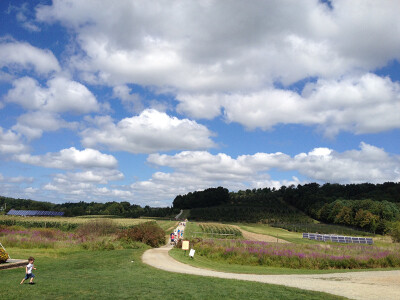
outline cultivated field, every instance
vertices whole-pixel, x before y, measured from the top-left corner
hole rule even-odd
[[[80,225],[91,221],[94,219],[109,219],[116,223],[119,227],[124,228],[131,227],[144,222],[152,221],[155,219],[148,219],[142,218],[138,219],[126,218],[108,218],[105,216],[95,216],[73,217],[30,217],[12,216],[8,216],[2,215],[0,218],[0,225],[14,226],[15,225],[30,228],[30,227],[39,228],[58,228],[62,230],[71,230],[75,229]],[[170,227],[176,222],[174,221],[155,220],[157,223]]]

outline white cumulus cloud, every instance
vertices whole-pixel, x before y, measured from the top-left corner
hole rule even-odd
[[[77,128],[77,123],[72,122],[72,123],[67,122],[61,119],[59,115],[54,113],[43,111],[36,111],[30,112],[19,116],[17,120],[17,124],[12,127],[13,130],[17,132],[22,134],[30,140],[40,138],[44,131],[49,132],[58,130],[62,128],[75,129]]]
[[[25,152],[29,149],[27,147],[21,140],[21,136],[13,131],[11,130],[4,130],[1,126],[0,129],[0,154],[14,154],[18,153]]]
[[[29,44],[24,42],[10,41],[0,41],[0,67],[6,67],[17,70],[24,69],[34,69],[37,73],[46,75],[54,71],[60,71],[61,69],[57,59],[51,51],[46,49],[40,49],[33,46]]]
[[[28,164],[49,168],[63,169],[92,168],[107,168],[112,169],[117,167],[118,163],[114,156],[102,153],[93,149],[89,149],[79,150],[73,147],[61,150],[60,152],[54,153],[48,153],[44,155],[37,155],[23,154],[15,155],[14,157],[17,161]]]
[[[259,1],[252,3],[225,1],[158,1],[146,2],[124,1],[104,1],[100,4],[96,1],[55,1],[50,5],[40,6],[37,10],[37,20],[44,22],[59,22],[74,31],[83,53],[75,56],[70,62],[87,78],[110,84],[132,83],[162,87],[172,87],[183,91],[200,92],[233,91],[257,89],[278,80],[286,85],[308,77],[337,77],[356,70],[371,70],[383,66],[390,60],[400,58],[399,23],[400,4],[396,1],[332,1],[332,8],[320,1],[268,1]]]
[[[371,73],[360,76],[352,76],[337,80],[319,80],[314,83],[308,83],[304,88],[301,94],[292,91],[280,89],[267,89],[252,93],[200,95],[196,98],[192,94],[188,99],[186,95],[178,96],[181,103],[177,106],[179,110],[195,117],[207,118],[216,116],[222,106],[227,122],[237,122],[250,129],[260,128],[266,130],[280,124],[296,124],[315,125],[328,136],[333,136],[342,131],[352,132],[356,134],[369,133],[375,133],[393,129],[400,128],[400,84],[387,77],[384,78]],[[197,109],[200,105],[201,109]]]
[[[13,88],[9,90],[5,98],[8,102],[16,103],[29,110],[41,110],[56,113],[71,112],[81,114],[99,110],[99,104],[94,96],[85,86],[78,82],[61,77],[56,77],[47,81],[47,87],[41,87],[35,79],[28,77],[24,77],[18,79],[13,82]]]
[[[161,151],[167,151],[171,150],[209,148],[215,146],[210,137],[212,134],[206,127],[193,121],[186,119],[179,119],[175,117],[171,117],[165,113],[152,109],[147,109],[137,116],[123,119],[115,124],[110,117],[96,117],[92,121],[96,127],[88,128],[82,131],[82,145],[93,148],[99,145],[103,145],[112,150],[121,151],[125,151],[133,153],[151,153]]]

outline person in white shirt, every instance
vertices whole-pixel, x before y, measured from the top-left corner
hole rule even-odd
[[[34,284],[33,279],[34,281],[35,276],[32,272],[32,270],[36,270],[36,268],[34,266],[34,259],[33,257],[29,257],[28,261],[28,265],[26,267],[26,274],[24,278],[22,280],[20,284],[23,284],[24,281],[30,278],[30,280],[29,284]]]

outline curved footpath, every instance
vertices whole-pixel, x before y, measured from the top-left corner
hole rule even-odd
[[[400,271],[376,271],[328,274],[302,275],[259,275],[247,274],[227,273],[193,267],[177,261],[171,257],[168,252],[173,246],[167,245],[162,247],[148,250],[143,254],[142,258],[143,262],[156,268],[171,272],[182,273],[194,275],[215,277],[229,279],[243,280],[282,285],[308,290],[324,292],[341,296],[353,299],[383,299],[387,300],[392,299],[400,299]]]

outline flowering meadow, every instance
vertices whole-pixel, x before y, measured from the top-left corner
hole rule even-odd
[[[85,242],[85,237],[80,237],[74,233],[61,231],[56,229],[23,229],[16,227],[7,227],[1,228],[0,226],[0,238],[3,244],[9,247],[16,247],[25,249],[34,248],[58,248],[75,245]]]
[[[279,267],[299,269],[354,269],[377,268],[400,267],[400,245],[395,245],[385,248],[371,245],[353,244],[285,244],[243,240],[225,240],[227,239],[201,240],[199,239],[194,241],[193,248],[196,249],[196,254],[205,256],[211,259],[222,261],[233,264],[250,265],[259,265],[273,267]]]
[[[19,226],[6,226],[0,225],[0,241],[9,248],[13,247],[25,249],[56,249],[77,247],[87,250],[103,250],[130,249],[139,247],[138,242],[144,243],[153,247],[158,246],[165,242],[165,231],[155,222],[150,222],[140,223],[134,227],[128,229],[118,228],[118,223],[108,219],[96,219],[79,225],[78,229],[71,231],[64,231],[54,228],[26,228]]]

